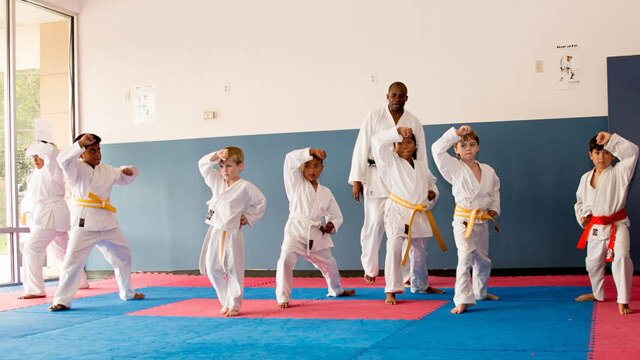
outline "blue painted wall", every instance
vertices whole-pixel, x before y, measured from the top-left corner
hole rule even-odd
[[[118,219],[132,250],[134,271],[196,270],[202,241],[207,228],[203,220],[210,191],[199,175],[196,161],[205,154],[228,145],[240,146],[245,152],[245,167],[242,177],[256,184],[264,193],[268,201],[266,215],[252,228],[244,228],[246,269],[274,269],[278,258],[284,225],[288,215],[288,206],[282,182],[282,165],[285,154],[290,150],[305,147],[324,148],[328,155],[320,181],[332,190],[345,217],[345,223],[335,237],[333,253],[340,268],[346,270],[361,269],[359,233],[363,218],[362,207],[354,202],[347,181],[357,130],[315,132],[103,145],[103,162],[116,166],[130,164],[138,166],[141,174],[132,185],[114,189],[111,199],[118,212]],[[589,138],[608,127],[606,117],[582,118],[480,123],[472,125],[481,139],[479,161],[492,165],[501,179],[502,215],[499,220],[502,233],[498,235],[492,232],[490,254],[495,268],[583,267],[585,253],[575,247],[581,231],[572,212],[579,177],[592,167],[587,155]],[[436,269],[455,269],[457,260],[451,229],[451,216],[454,206],[450,185],[444,181],[430,158],[430,167],[437,177],[441,196],[434,210],[436,220],[450,250],[442,254],[434,241],[429,244],[429,267]],[[424,127],[429,146],[452,125],[429,125]],[[86,266],[89,270],[111,269],[101,255],[95,250]],[[296,269],[314,269],[307,261],[300,259]],[[384,263],[384,249],[380,255],[380,265]]]

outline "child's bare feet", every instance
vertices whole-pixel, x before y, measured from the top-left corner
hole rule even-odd
[[[239,315],[239,311],[237,310],[229,310],[226,314],[225,316],[228,317],[234,317]]]
[[[450,311],[453,314],[461,314],[464,312],[465,312],[469,305],[467,304],[459,304]]]
[[[623,315],[630,314],[634,313],[633,312],[633,311],[629,306],[628,304],[624,304],[618,303],[619,313]]]
[[[348,290],[344,290],[342,294],[338,295],[341,296],[354,296],[356,294],[356,290],[352,289]]]
[[[394,305],[397,303],[394,293],[386,293],[386,297],[385,304]]]
[[[133,298],[131,299],[136,300],[141,300],[145,298],[145,294],[141,293],[135,293]]]
[[[578,296],[580,297],[575,298],[576,301],[597,301],[595,297],[592,293],[588,293],[590,294],[585,294]]]
[[[289,307],[289,303],[288,302],[284,302],[282,303],[278,303],[278,308],[284,309],[282,308],[287,308]]]
[[[42,298],[46,297],[46,295],[27,294],[26,294],[17,298],[21,300],[29,299]]]
[[[54,304],[48,308],[50,312],[51,311],[60,311],[67,310],[70,308],[62,304]]]
[[[487,293],[485,299],[486,300],[498,300],[501,299],[497,296]]]
[[[220,314],[226,314],[229,310],[228,308],[223,306],[221,310],[220,309]]]
[[[420,293],[439,294],[444,294],[445,292],[446,291],[437,288],[431,287],[426,288],[428,289],[422,290],[421,289]]]
[[[369,275],[365,273],[364,278],[365,282],[368,282],[366,283],[371,284],[375,283],[375,277],[369,276]]]

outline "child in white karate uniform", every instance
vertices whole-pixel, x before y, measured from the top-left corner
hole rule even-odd
[[[24,287],[24,294],[18,299],[29,299],[45,297],[43,270],[47,246],[51,244],[53,254],[62,262],[69,239],[68,233],[70,226],[70,214],[67,204],[64,199],[65,187],[62,170],[56,160],[58,151],[54,144],[43,141],[34,141],[26,148],[26,155],[33,158],[35,167],[32,173],[28,176],[26,193],[21,203],[21,212],[27,216],[30,233],[24,237],[27,239],[23,249],[23,267],[22,280]],[[85,273],[83,270],[81,274],[80,288],[89,288]]]
[[[575,213],[578,222],[585,229],[578,245],[579,248],[583,248],[588,239],[587,248],[586,265],[592,288],[592,293],[579,296],[576,301],[601,301],[605,299],[604,286],[605,263],[612,262],[612,273],[617,291],[617,301],[620,314],[630,314],[634,311],[629,306],[633,274],[633,265],[630,255],[630,236],[629,231],[630,223],[625,210],[628,189],[638,158],[638,146],[616,134],[601,132],[589,141],[589,155],[595,167],[582,176],[576,196]],[[620,161],[615,166],[611,165],[616,156]]]
[[[289,217],[284,229],[284,238],[279,259],[277,264],[276,281],[276,295],[279,308],[287,308],[291,300],[291,290],[293,275],[293,269],[297,260],[298,256],[302,256],[320,270],[327,283],[328,289],[328,296],[334,297],[355,295],[355,290],[345,290],[341,287],[338,267],[330,249],[334,246],[330,236],[335,234],[343,221],[342,213],[333,195],[329,189],[318,182],[318,178],[323,170],[323,161],[326,157],[325,151],[313,148],[307,148],[292,151],[286,155],[283,174],[286,194],[289,201]]]
[[[205,222],[210,225],[204,240],[200,258],[200,271],[207,275],[215,290],[222,307],[220,313],[227,317],[237,316],[242,304],[244,273],[245,268],[244,259],[244,242],[241,227],[245,225],[253,226],[262,216],[266,208],[266,200],[263,194],[256,186],[239,177],[244,165],[244,155],[241,148],[231,146],[203,156],[197,164],[205,182],[212,189],[212,197],[208,202],[208,211]],[[215,170],[215,165],[219,165],[220,171]]]
[[[379,175],[391,193],[386,201],[384,222],[387,241],[385,264],[385,282],[386,304],[396,304],[395,294],[404,293],[404,282],[402,271],[403,255],[402,257],[403,240],[410,236],[411,274],[411,292],[444,293],[444,291],[429,286],[426,261],[427,257],[426,246],[428,237],[434,236],[435,221],[428,218],[439,194],[435,183],[436,179],[429,170],[425,160],[417,158],[416,139],[411,128],[406,127],[388,129],[377,134],[372,139],[372,150],[375,157]],[[394,144],[393,149],[388,144]]]
[[[97,247],[114,268],[114,272],[119,289],[119,295],[122,300],[139,300],[144,298],[144,294],[134,292],[130,281],[131,267],[130,249],[119,227],[115,214],[116,209],[109,203],[110,195],[114,185],[129,185],[138,176],[138,169],[134,166],[125,166],[116,168],[101,163],[100,137],[89,133],[78,135],[73,145],[64,150],[58,157],[58,161],[66,176],[73,199],[70,240],[63,262],[60,283],[49,310],[54,311],[67,310],[82,278],[83,268],[93,248]]]
[[[477,300],[499,300],[497,296],[487,293],[487,285],[491,270],[491,261],[488,256],[489,248],[489,221],[493,221],[494,227],[498,230],[495,219],[500,213],[499,179],[491,167],[476,161],[475,157],[479,149],[479,136],[468,126],[464,125],[457,130],[453,127],[432,145],[432,155],[441,174],[452,186],[452,191],[456,205],[452,223],[458,258],[454,300],[455,307],[450,312],[456,314],[461,314],[469,307],[475,305]],[[452,145],[459,159],[453,157],[446,152]],[[469,281],[473,267],[473,286]]]

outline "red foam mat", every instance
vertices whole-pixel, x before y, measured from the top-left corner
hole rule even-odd
[[[400,301],[395,305],[386,305],[383,300],[321,300],[293,301],[288,309],[279,309],[275,300],[255,300],[245,299],[239,316],[247,318],[288,318],[311,319],[353,319],[376,320],[417,320],[438,309],[449,301],[416,300],[408,301]],[[191,299],[126,314],[140,316],[173,316],[196,317],[223,317],[220,313],[221,306],[217,299]]]

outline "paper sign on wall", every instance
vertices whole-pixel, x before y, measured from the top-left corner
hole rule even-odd
[[[156,94],[154,84],[149,85],[136,85],[134,91],[133,102],[135,109],[134,124],[142,124],[156,122]]]
[[[53,121],[49,119],[39,118],[34,119],[35,131],[35,140],[43,140],[49,142],[54,142],[53,135]]]
[[[583,62],[581,48],[576,44],[568,44],[566,45],[557,45],[555,59],[556,63],[554,66],[555,70],[554,75],[555,76],[554,85],[555,89],[575,89],[580,85],[583,74],[582,63]]]

